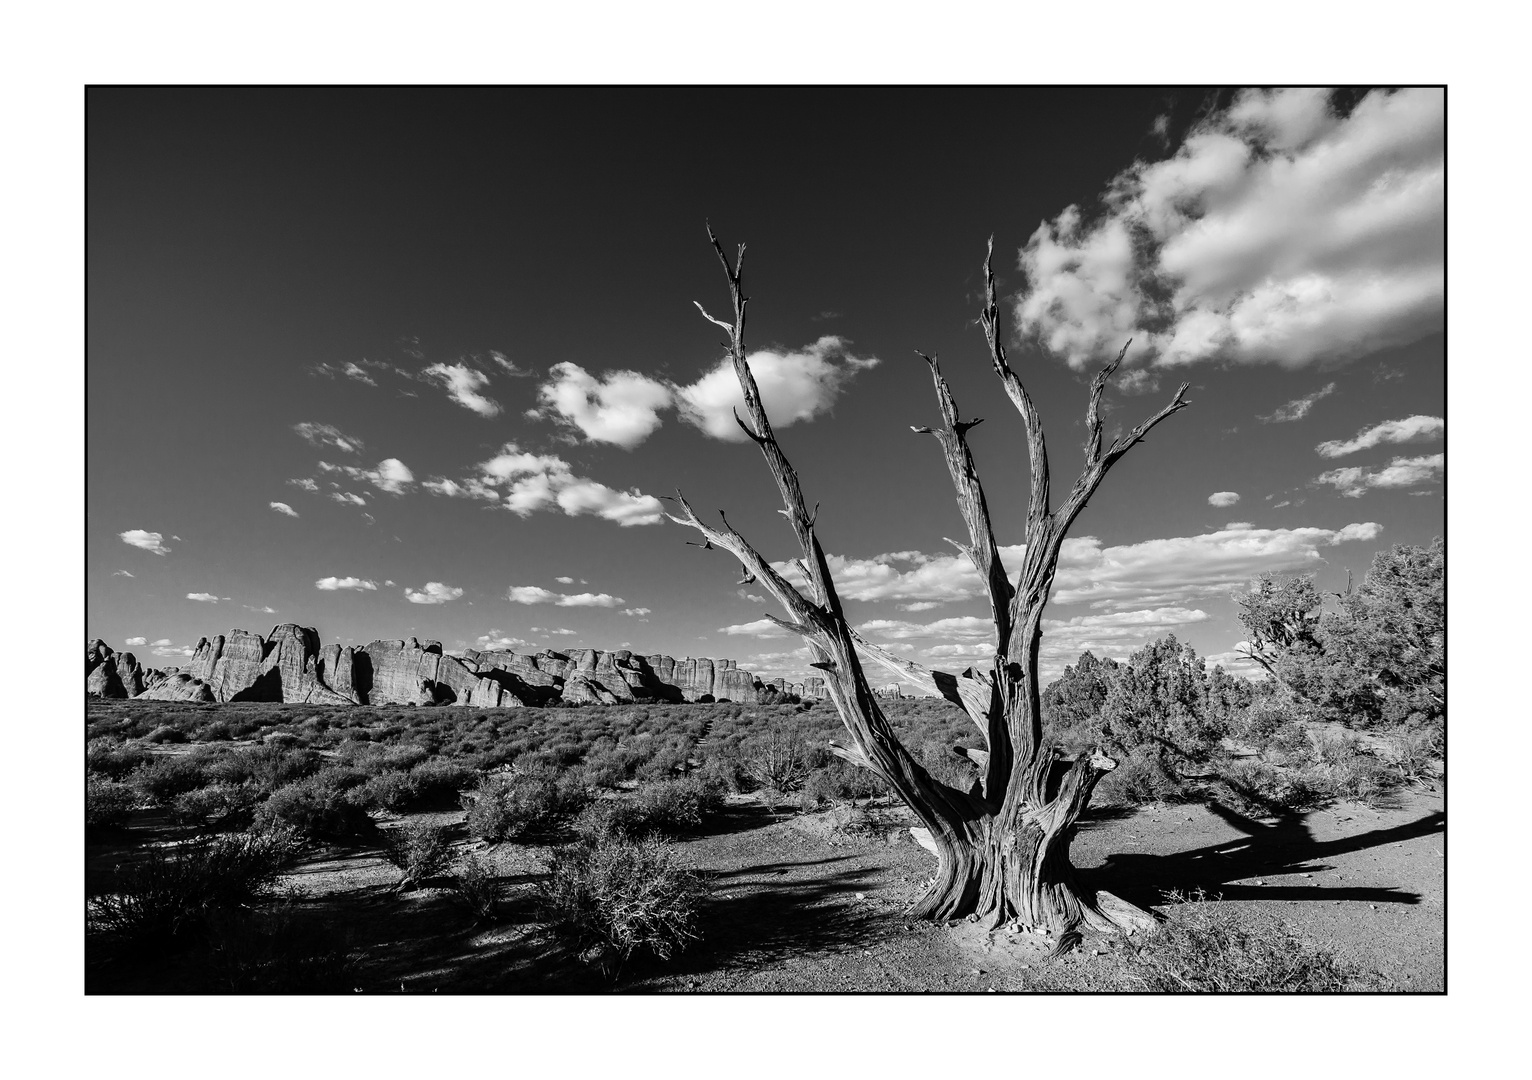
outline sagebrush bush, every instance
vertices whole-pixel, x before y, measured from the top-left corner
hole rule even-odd
[[[453,863],[449,827],[417,822],[387,830],[383,834],[384,857],[405,875],[400,885],[416,884],[445,874]]]
[[[96,738],[87,743],[86,762],[87,772],[99,774],[111,780],[120,780],[148,761],[149,754],[140,747],[117,744],[108,739]]]
[[[643,786],[631,799],[620,798],[596,801],[584,809],[574,823],[575,831],[584,838],[616,837],[634,839],[652,834],[679,836],[695,830],[723,807],[722,793],[715,785],[695,776]]]
[[[578,775],[570,773],[555,776],[544,771],[534,773],[502,775],[487,778],[475,791],[463,795],[468,804],[467,827],[471,836],[490,842],[520,839],[551,831],[579,813],[589,801],[589,793]]]
[[[248,904],[270,888],[301,851],[302,841],[294,829],[275,827],[254,831],[188,841],[178,845],[148,848],[137,862],[117,867],[110,892],[92,899],[87,907],[90,929],[127,943],[140,944],[166,943],[202,926],[209,909]]]
[[[1098,784],[1093,800],[1097,805],[1140,806],[1155,803],[1170,803],[1184,801],[1188,795],[1178,777],[1172,772],[1159,753],[1152,749],[1140,747],[1122,758],[1115,769],[1105,774]]]
[[[792,792],[803,786],[811,771],[807,759],[807,748],[803,739],[797,734],[774,728],[764,735],[742,741],[741,746],[743,771],[759,788],[772,788],[782,792]]]
[[[1184,903],[1173,914],[1171,920],[1143,939],[1124,939],[1125,948],[1115,954],[1115,965],[1105,973],[1095,973],[1096,984],[1088,988],[1159,993],[1329,993],[1375,989],[1378,979],[1341,962],[1332,950],[1302,940],[1288,924],[1265,914],[1231,911],[1215,903]],[[1063,985],[1067,977],[1056,971],[1047,971],[1033,983],[1033,989],[1081,989]]]
[[[138,791],[133,785],[112,780],[103,775],[94,773],[87,776],[85,822],[87,830],[113,828],[124,824],[138,804],[140,797]]]
[[[344,767],[330,767],[279,788],[261,805],[257,813],[257,822],[277,822],[289,825],[308,837],[341,839],[369,836],[376,828],[366,809],[362,774]]]
[[[467,853],[459,859],[452,871],[450,880],[453,890],[478,921],[491,922],[498,918],[503,886],[489,862],[477,854]]]
[[[324,758],[312,750],[287,747],[276,744],[265,744],[255,747],[241,748],[223,754],[207,766],[208,775],[214,779],[235,783],[252,782],[264,793],[268,794],[314,773],[323,765]]]
[[[1280,770],[1264,762],[1248,759],[1227,762],[1219,771],[1236,809],[1256,815],[1312,810],[1325,804],[1331,796],[1307,770]]]
[[[236,784],[225,781],[216,781],[212,784],[177,795],[171,806],[171,818],[180,825],[210,825],[227,830],[243,830],[253,823],[260,798],[259,789],[251,782]]]
[[[188,742],[188,736],[186,732],[178,727],[170,725],[163,725],[156,728],[145,737],[146,741],[156,744],[169,743],[174,744]]]
[[[556,934],[565,939],[582,958],[613,974],[634,954],[647,954],[666,961],[698,937],[697,920],[708,888],[700,876],[684,867],[669,844],[656,838],[633,840],[606,838],[563,847],[555,853],[549,877],[536,887],[542,915]]]

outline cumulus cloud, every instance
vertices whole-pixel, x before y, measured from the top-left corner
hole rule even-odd
[[[658,524],[663,517],[660,501],[636,490],[622,491],[574,474],[570,464],[557,456],[524,452],[514,443],[506,443],[497,455],[479,464],[480,476],[459,482],[443,480],[428,482],[425,486],[435,493],[461,497],[489,498],[522,518],[543,510],[557,510],[569,516],[593,515],[627,526]]]
[[[293,430],[312,445],[319,446],[332,446],[345,452],[358,453],[364,448],[364,443],[356,437],[347,435],[332,425],[303,422],[293,425]]]
[[[420,374],[423,379],[439,384],[446,390],[449,399],[487,419],[500,414],[501,407],[497,402],[478,392],[489,384],[490,380],[484,373],[462,363],[450,365],[438,363],[425,368]]]
[[[375,387],[379,384],[369,375],[369,370],[398,370],[388,363],[364,359],[359,362],[346,362],[339,366],[326,363],[312,365],[311,372],[329,378],[343,377]]]
[[[1097,367],[1133,338],[1130,360],[1165,367],[1217,360],[1297,367],[1323,361],[1342,361],[1439,332],[1444,320],[1445,94],[1439,89],[1372,91],[1342,117],[1325,90],[1243,90],[1228,107],[1199,119],[1166,160],[1136,162],[1110,182],[1099,213],[1089,217],[1076,205],[1040,225],[1020,254],[1030,285],[1015,301],[1019,328],[1078,370]]]
[[[527,377],[535,375],[535,371],[519,366],[503,353],[496,350],[489,350],[489,358],[506,374],[515,377]]]
[[[933,637],[977,641],[994,638],[994,625],[990,619],[973,616],[961,616],[942,619],[926,624],[919,624],[903,620],[870,620],[857,628],[870,639],[898,641]]]
[[[132,529],[119,533],[120,539],[125,543],[153,553],[162,556],[169,554],[169,549],[163,545],[163,534],[139,529]]]
[[[269,503],[270,508],[283,515],[296,518],[300,516],[292,507],[284,502],[273,501]]]
[[[1237,492],[1227,491],[1220,491],[1210,495],[1207,500],[1210,505],[1221,508],[1228,507],[1237,504],[1240,500],[1240,496]]]
[[[479,636],[476,640],[480,650],[491,651],[499,651],[512,650],[518,647],[532,647],[533,643],[523,639],[507,635],[503,630],[491,628],[486,635]]]
[[[404,594],[408,601],[415,604],[432,605],[444,604],[462,596],[464,592],[463,588],[453,587],[440,582],[429,582],[421,589],[417,590],[405,589]]]
[[[634,617],[647,615],[651,613],[651,609],[644,607],[635,607],[633,608],[627,608],[623,609],[622,614],[626,616],[634,616]]]
[[[746,358],[759,387],[761,398],[773,426],[780,429],[798,421],[809,421],[830,410],[844,385],[858,373],[879,364],[878,358],[859,358],[848,352],[848,340],[829,334],[800,350],[788,353],[762,349]],[[746,437],[734,420],[734,410],[748,420],[742,394],[731,360],[725,359],[692,385],[676,388],[676,400],[684,419],[714,438],[727,441],[744,441]]]
[[[898,605],[899,609],[910,612],[919,612],[933,609],[940,606],[940,602],[934,601],[918,601],[911,603]]]
[[[366,500],[360,496],[348,491],[344,492],[337,491],[330,493],[329,497],[334,500],[341,503],[360,507],[367,505]]]
[[[1096,536],[1067,538],[1062,546],[1053,599],[1060,604],[1089,602],[1094,607],[1112,609],[1148,605],[1175,605],[1199,598],[1225,595],[1262,572],[1300,573],[1313,571],[1324,563],[1322,549],[1357,540],[1372,540],[1382,532],[1381,524],[1353,523],[1335,531],[1316,528],[1273,529],[1229,528],[1196,536],[1159,539],[1105,548]],[[983,596],[982,584],[970,561],[963,555],[930,555],[904,550],[863,559],[828,556],[832,575],[842,599],[867,601],[890,600],[911,602],[965,600]],[[1025,545],[1000,546],[1001,562],[1014,573],[1022,565]],[[784,562],[772,565],[792,583],[805,583],[795,564]]]
[[[540,587],[530,586],[508,588],[507,597],[512,602],[526,605],[545,604],[566,607],[597,607],[612,608],[620,606],[625,602],[622,598],[603,593],[560,594]]]
[[[130,578],[136,577],[137,576],[125,570],[121,569],[114,571],[112,576],[122,576]]]
[[[786,637],[790,636],[788,631],[767,619],[761,619],[749,623],[737,624],[718,628],[717,632],[732,636],[779,637]]]
[[[320,489],[316,480],[309,478],[292,478],[286,482],[308,492],[316,492]]]
[[[1315,483],[1334,486],[1343,496],[1357,498],[1373,489],[1394,489],[1418,487],[1441,480],[1445,466],[1445,454],[1436,454],[1414,458],[1396,457],[1388,466],[1380,468],[1350,467],[1328,471],[1315,478]]]
[[[1307,416],[1317,402],[1333,393],[1337,387],[1336,382],[1330,382],[1313,393],[1288,402],[1271,413],[1259,416],[1259,420],[1264,423],[1280,423],[1297,421]]]
[[[260,607],[245,605],[246,610],[258,613],[269,614],[276,614],[276,610],[268,605],[264,605]]]
[[[186,594],[186,599],[191,600],[208,603],[218,603],[218,597],[214,594],[203,592],[190,592]]]
[[[141,636],[128,638],[124,641],[126,646],[144,646],[148,644],[147,639]]]
[[[575,583],[575,578],[568,576],[557,576],[554,581],[561,584],[568,585]]]
[[[360,579],[352,576],[342,577],[329,576],[315,581],[315,587],[322,591],[350,590],[363,591],[376,591],[378,587],[376,581]]]
[[[365,482],[382,491],[396,495],[404,493],[414,481],[413,472],[397,458],[386,458],[374,468],[368,469],[320,461],[317,466],[326,473],[340,473],[354,480]]]
[[[1430,441],[1442,437],[1445,427],[1443,418],[1423,415],[1414,415],[1403,419],[1386,421],[1370,428],[1361,429],[1351,440],[1337,440],[1320,443],[1315,449],[1321,457],[1336,458],[1384,444],[1398,444]]]
[[[551,417],[580,431],[588,441],[614,444],[629,449],[643,442],[662,422],[660,413],[671,405],[673,393],[667,385],[636,372],[623,370],[608,372],[598,379],[577,365],[568,362],[555,365],[550,371],[550,379],[539,388],[539,396],[544,408],[536,414]]]

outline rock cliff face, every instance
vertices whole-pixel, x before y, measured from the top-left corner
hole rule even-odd
[[[731,659],[642,657],[627,651],[578,650],[567,655],[549,650],[531,655],[505,651],[467,651],[462,657],[445,654],[440,641],[376,640],[360,647],[322,646],[315,629],[282,623],[268,637],[238,629],[198,642],[186,669],[145,673],[132,654],[116,654],[98,638],[87,644],[87,692],[98,696],[197,701],[260,701],[327,704],[461,705],[495,707],[725,700],[752,704],[773,693],[823,698],[823,679],[811,677],[800,685],[777,679],[766,685]]]

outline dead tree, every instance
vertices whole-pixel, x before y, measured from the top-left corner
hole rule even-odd
[[[1072,834],[1098,780],[1117,763],[1096,748],[1069,759],[1047,741],[1042,722],[1038,665],[1042,619],[1065,534],[1112,466],[1162,420],[1186,406],[1184,383],[1164,409],[1103,448],[1100,402],[1122,353],[1093,379],[1087,406],[1086,467],[1061,505],[1050,510],[1049,468],[1042,429],[1031,398],[1010,365],[1003,345],[990,251],[985,260],[986,302],[980,317],[994,370],[1026,423],[1031,479],[1025,557],[1013,585],[1002,564],[982,489],[966,439],[978,419],[963,421],[934,357],[927,357],[942,417],[940,427],[913,429],[936,436],[945,456],[971,543],[957,545],[974,563],[986,588],[995,630],[996,657],[989,669],[953,675],[923,668],[864,640],[848,623],[835,587],[799,479],[776,440],[745,355],[746,298],[741,279],[743,244],[732,264],[710,228],[709,238],[726,274],[733,305],[732,322],[701,313],[729,335],[727,345],[750,419],[734,418],[766,458],[803,555],[797,564],[807,585],[800,591],[719,514],[719,526],[703,523],[678,491],[675,521],[699,531],[712,546],[729,551],[785,609],[788,617],[770,619],[805,640],[850,738],[850,745],[829,744],[835,755],[875,773],[905,801],[930,832],[940,861],[935,881],[910,914],[940,920],[977,915],[993,926],[1010,921],[1060,934],[1083,927],[1106,932],[1148,927],[1152,916],[1108,893],[1082,890],[1068,856]],[[953,748],[978,766],[979,780],[970,791],[960,790],[933,777],[901,744],[882,712],[862,668],[859,650],[911,682],[958,704],[978,727],[983,748]]]

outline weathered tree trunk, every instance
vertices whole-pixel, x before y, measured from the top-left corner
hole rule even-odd
[[[1042,613],[1050,595],[1063,538],[1110,467],[1160,421],[1186,405],[1184,383],[1167,407],[1102,450],[1099,402],[1126,349],[1093,380],[1087,411],[1086,468],[1061,506],[1050,511],[1049,472],[1041,425],[1030,397],[1006,360],[990,257],[986,257],[986,305],[980,315],[995,370],[1027,426],[1031,474],[1025,557],[1014,587],[1001,563],[983,492],[965,437],[981,420],[962,421],[935,359],[927,356],[943,419],[941,427],[913,429],[934,435],[942,445],[971,544],[954,544],[971,558],[985,584],[996,633],[996,657],[988,671],[955,675],[927,670],[862,638],[846,620],[819,541],[798,480],[775,438],[744,353],[745,299],[741,286],[742,245],[733,266],[709,229],[709,236],[730,283],[733,323],[702,314],[730,334],[728,347],[751,421],[735,420],[766,457],[800,546],[807,596],[780,574],[720,514],[721,528],[705,525],[678,491],[675,521],[701,531],[711,546],[731,552],[786,609],[789,619],[768,618],[805,639],[853,744],[829,744],[833,753],[877,774],[907,803],[930,832],[939,860],[934,881],[911,914],[941,920],[972,916],[1061,933],[1072,930],[1130,931],[1152,925],[1153,917],[1108,893],[1082,890],[1069,858],[1070,842],[1098,780],[1117,763],[1094,749],[1068,762],[1046,741],[1042,723],[1038,666]],[[985,746],[953,748],[978,766],[980,779],[971,791],[960,791],[935,779],[899,742],[870,689],[858,653],[894,669],[900,676],[961,706],[976,726]]]

